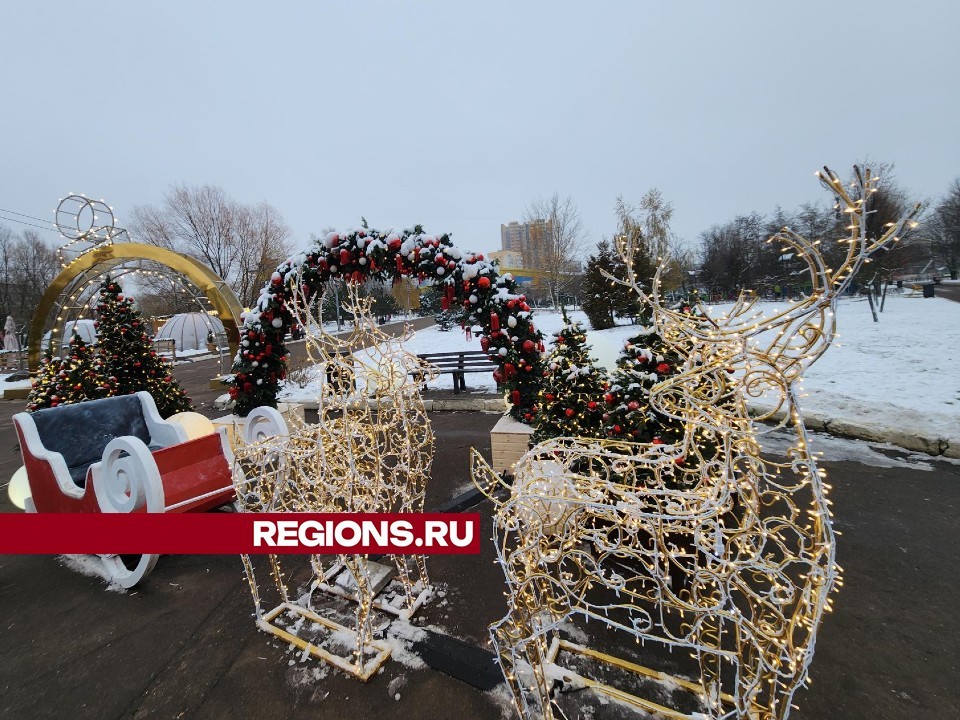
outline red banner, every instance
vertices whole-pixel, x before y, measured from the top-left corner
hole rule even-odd
[[[478,513],[419,513],[397,514],[350,513],[143,513],[121,514],[76,513],[70,514],[0,513],[0,554],[425,554],[478,554],[480,550],[480,517]]]

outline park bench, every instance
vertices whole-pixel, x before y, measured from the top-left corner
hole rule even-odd
[[[24,505],[28,512],[52,513],[151,512],[188,512],[209,510],[236,501],[233,479],[234,456],[224,429],[190,439],[183,425],[162,419],[149,392],[138,393],[59,406],[13,416],[31,494]],[[108,577],[124,587],[132,587],[153,569],[157,555],[142,555],[131,570],[119,556],[101,556]]]
[[[173,339],[154,339],[152,342],[152,347],[157,354],[170,354],[172,362],[176,360],[176,341]]]
[[[0,351],[0,371],[8,371],[20,369],[20,351]]]
[[[458,394],[465,389],[465,373],[493,372],[499,366],[482,351],[460,351],[458,352],[432,353],[417,354],[417,357],[424,363],[433,367],[441,374],[453,374],[454,393]],[[414,370],[409,373],[421,381],[424,374],[420,371]]]

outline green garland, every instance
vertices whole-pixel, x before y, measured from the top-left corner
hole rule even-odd
[[[462,252],[452,244],[449,235],[428,235],[418,226],[398,232],[364,228],[343,233],[331,232],[318,239],[312,248],[282,262],[262,290],[255,307],[242,316],[239,351],[234,361],[230,395],[236,402],[235,412],[244,417],[257,406],[276,406],[281,382],[285,377],[288,352],[283,340],[293,320],[288,304],[296,293],[309,302],[332,278],[360,284],[369,279],[395,282],[408,276],[443,287],[445,309],[460,302],[469,330],[481,334],[481,347],[498,366],[493,375],[511,407],[511,415],[522,422],[532,421],[543,371],[543,335],[533,326],[531,310],[511,274],[500,275],[496,266],[479,254]]]

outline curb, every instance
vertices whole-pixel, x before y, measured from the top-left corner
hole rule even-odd
[[[937,437],[933,438],[898,432],[887,427],[881,428],[875,425],[846,420],[811,413],[804,416],[804,424],[808,430],[822,432],[839,437],[874,442],[887,443],[907,450],[919,452],[933,456],[960,459],[960,440]],[[779,411],[768,418],[772,422],[783,422],[786,418],[786,412]],[[759,415],[761,410],[751,408],[751,414]]]
[[[936,457],[960,459],[960,439],[934,438],[898,432],[864,423],[836,419],[811,413],[804,417],[804,423],[808,430],[822,432],[839,437],[866,441],[888,443],[907,450],[919,452]],[[507,408],[503,398],[423,399],[426,412],[460,411],[503,414]],[[781,411],[768,418],[773,422],[784,422],[787,413]],[[318,410],[318,402],[299,402],[305,409]],[[227,410],[226,405],[221,406],[220,400],[230,400],[226,394],[217,399],[216,408]],[[751,413],[757,415],[762,412],[758,409],[751,409]]]
[[[460,411],[502,414],[507,410],[505,402],[502,398],[454,398],[450,399],[423,399],[426,412]],[[219,410],[228,410],[230,405],[229,396],[225,394],[217,398],[213,406]],[[290,400],[309,410],[317,410],[319,406],[317,401],[308,401]],[[371,406],[375,405],[375,401],[368,401]]]

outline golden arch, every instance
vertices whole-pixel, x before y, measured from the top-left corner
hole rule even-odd
[[[79,284],[85,287],[90,281],[131,260],[150,260],[174,270],[195,285],[206,297],[222,322],[228,339],[231,355],[235,355],[239,347],[239,324],[242,306],[230,287],[208,267],[194,258],[156,246],[134,243],[120,243],[100,246],[85,253],[65,267],[46,290],[31,321],[28,359],[30,372],[35,372],[39,366],[42,336],[47,318],[53,310],[63,308],[65,303],[61,301],[68,289],[75,289]]]

